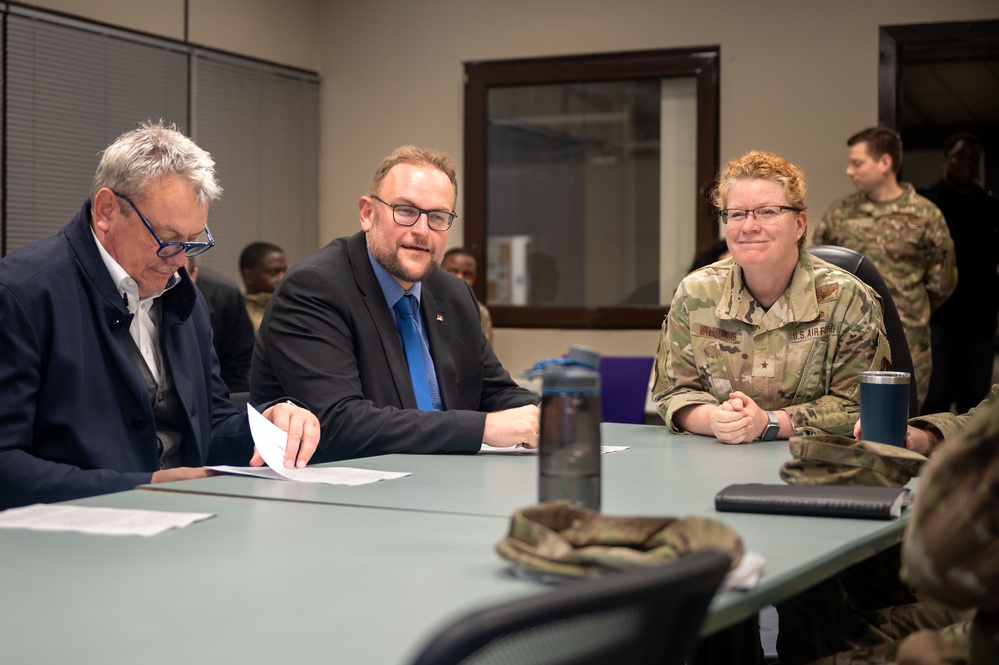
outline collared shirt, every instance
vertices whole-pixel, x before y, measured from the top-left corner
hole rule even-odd
[[[421,304],[421,282],[416,282],[409,291],[404,290],[392,275],[374,259],[369,251],[368,256],[378,282],[397,328],[399,324],[395,305],[404,296],[413,295],[417,304],[417,309],[414,313],[414,318],[419,334],[423,358],[428,378],[432,404],[434,410],[443,411],[443,407],[432,358],[430,354],[429,345],[419,308]]]
[[[156,381],[161,380],[162,363],[159,345],[157,322],[153,315],[152,308],[157,296],[140,299],[136,282],[105,249],[91,229],[92,234],[103,261],[119,291],[129,311],[133,316],[130,328],[130,334]],[[166,284],[163,294],[180,282],[179,274],[175,273]]]

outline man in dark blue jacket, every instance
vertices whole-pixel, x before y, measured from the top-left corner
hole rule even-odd
[[[130,489],[140,484],[210,476],[202,464],[262,464],[254,449],[246,418],[229,401],[214,350],[207,308],[183,267],[186,259],[215,245],[206,225],[209,205],[221,195],[211,156],[170,126],[148,123],[121,136],[105,150],[94,178],[90,200],[61,232],[12,253],[0,261],[0,500],[0,508],[69,499]],[[261,406],[264,416],[288,432],[286,466],[305,466],[319,440],[318,420],[311,413],[281,399]]]

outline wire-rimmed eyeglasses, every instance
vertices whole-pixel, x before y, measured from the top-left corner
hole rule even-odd
[[[135,205],[133,201],[126,196],[116,192],[112,192],[117,197],[128,203],[138,216],[158,244],[157,255],[162,258],[167,258],[177,255],[182,251],[186,252],[187,257],[196,256],[205,252],[216,245],[207,224],[204,230],[207,237],[206,241],[181,242],[175,241],[165,242],[160,239],[148,221]]]
[[[414,226],[422,215],[427,215],[428,226],[431,230],[440,231],[447,231],[456,217],[456,213],[443,210],[426,210],[407,204],[391,204],[374,195],[370,197],[392,208],[394,223],[405,226]]]
[[[721,222],[726,224],[730,223],[740,224],[745,222],[751,213],[760,224],[766,224],[775,222],[782,212],[787,210],[797,213],[802,212],[802,209],[790,206],[778,205],[771,206],[763,206],[752,209],[742,209],[730,208],[720,210],[718,215]]]

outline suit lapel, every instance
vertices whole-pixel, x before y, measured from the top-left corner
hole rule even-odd
[[[369,260],[363,231],[348,239],[348,254],[356,283],[371,321],[371,326],[359,326],[360,329],[369,328],[366,332],[377,335],[384,352],[387,365],[384,369],[385,374],[391,376],[397,392],[399,405],[403,408],[418,409],[410,377],[401,339]]]
[[[442,407],[446,410],[449,404],[455,404],[456,374],[453,356],[451,352],[452,344],[451,335],[452,331],[450,319],[447,315],[445,304],[436,297],[429,278],[422,283],[421,292],[421,308],[424,328],[426,332],[442,401]]]

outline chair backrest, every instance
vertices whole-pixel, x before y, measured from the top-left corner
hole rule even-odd
[[[695,644],[708,606],[730,563],[728,556],[720,552],[702,551],[668,564],[625,572],[614,573],[598,579],[575,582],[543,594],[474,613],[459,620],[436,636],[417,657],[412,665],[532,665],[595,665],[609,663],[683,665]]]
[[[819,245],[807,249],[811,254],[848,271],[855,275],[878,293],[882,301],[883,316],[886,332],[891,349],[893,370],[910,372],[909,409],[910,418],[918,415],[918,400],[915,373],[905,333],[896,306],[885,282],[874,264],[861,254],[848,248],[829,245]]]
[[[649,391],[649,381],[654,358],[650,356],[602,356],[600,360],[602,422],[644,424],[646,399]]]
[[[230,395],[230,400],[240,413],[246,413],[247,409],[247,406],[250,394],[249,392],[232,392]]]

